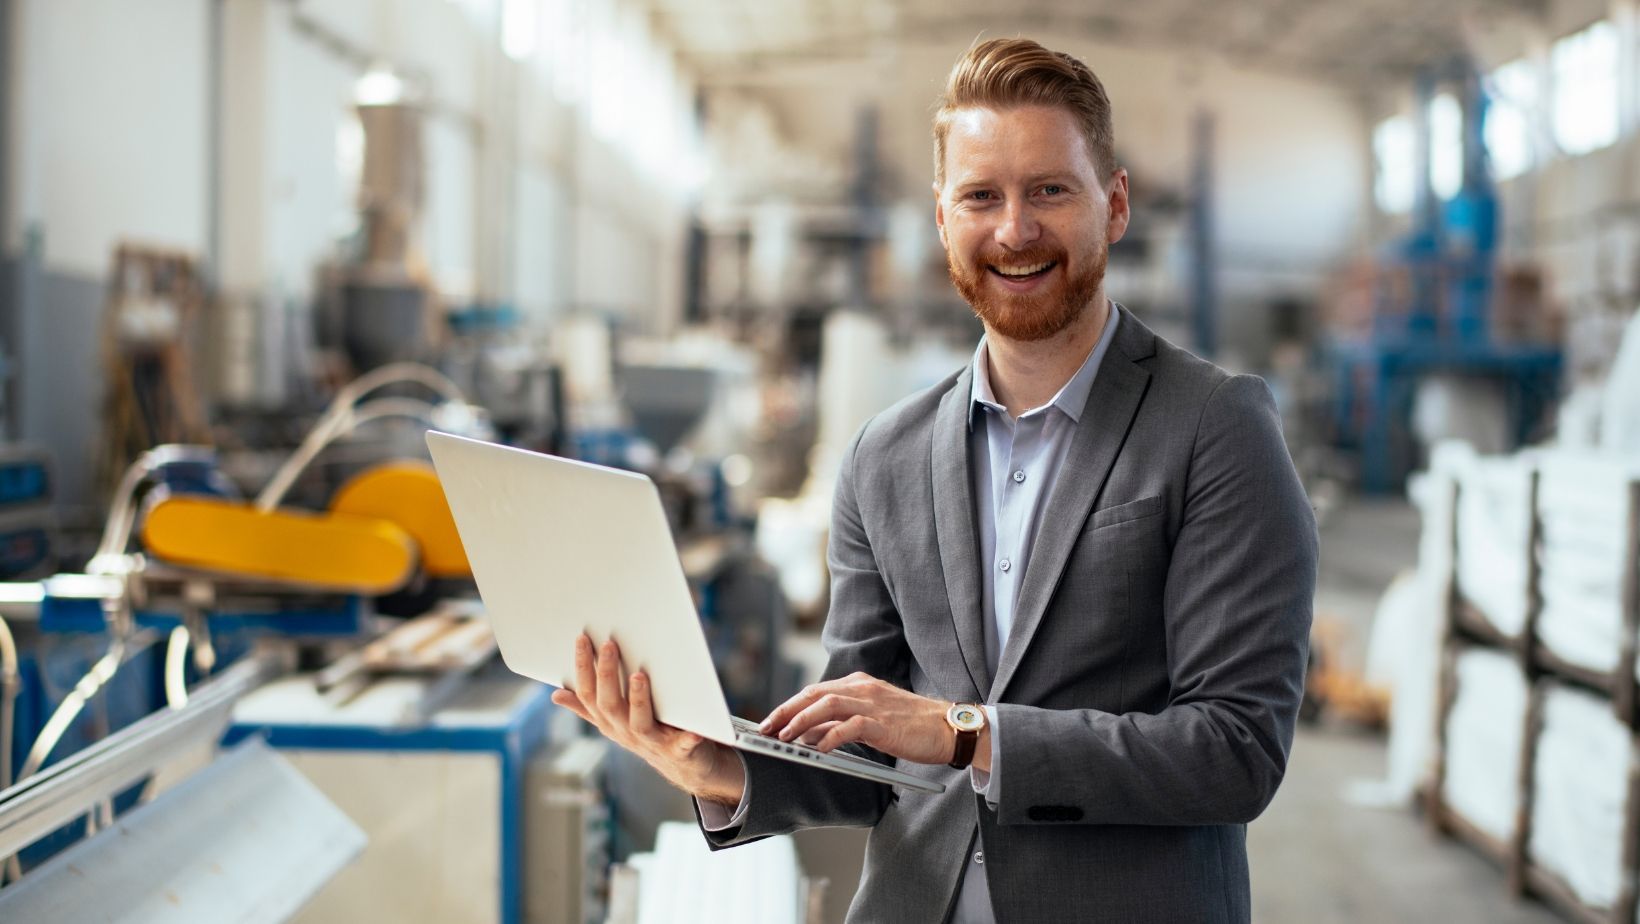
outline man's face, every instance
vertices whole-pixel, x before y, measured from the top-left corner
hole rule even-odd
[[[1013,340],[1034,341],[1053,336],[1070,326],[1101,291],[1110,243],[1120,239],[1128,222],[1127,175],[1120,169],[1102,183],[1078,123],[1069,111],[1056,107],[1028,106],[997,110],[971,107],[954,113],[946,139],[943,185],[935,185],[936,215],[952,281],[977,314],[994,333]]]

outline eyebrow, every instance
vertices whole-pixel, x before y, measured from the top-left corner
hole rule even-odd
[[[1072,175],[1064,173],[1049,173],[1034,174],[1026,178],[1025,183],[1028,187],[1050,182],[1066,185],[1075,185],[1075,179]],[[987,179],[970,179],[957,184],[954,188],[956,192],[960,193],[979,188],[984,188],[999,185],[995,182]]]

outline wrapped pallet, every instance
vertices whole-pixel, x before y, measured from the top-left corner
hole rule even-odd
[[[1538,621],[1538,636],[1544,648],[1553,656],[1573,666],[1604,674],[1617,668],[1621,643],[1624,578],[1634,564],[1629,557],[1629,482],[1640,476],[1640,465],[1622,457],[1590,451],[1564,450],[1546,454],[1541,458],[1538,506],[1541,533],[1538,554],[1542,608]]]
[[[1529,687],[1517,663],[1509,655],[1490,649],[1473,648],[1459,654],[1456,661],[1454,697],[1445,721],[1445,769],[1441,785],[1441,799],[1447,807],[1470,825],[1502,845],[1514,836],[1520,799],[1520,770]]]
[[[1530,861],[1562,880],[1583,904],[1596,909],[1609,910],[1619,899],[1622,875],[1622,844],[1632,743],[1628,729],[1614,717],[1609,700],[1557,685],[1546,692],[1542,706],[1542,725],[1533,760],[1533,792],[1528,854]]]

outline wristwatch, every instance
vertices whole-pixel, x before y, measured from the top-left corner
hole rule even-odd
[[[949,766],[955,769],[966,769],[972,762],[980,732],[986,726],[986,713],[978,704],[955,703],[947,710],[946,720],[955,732],[955,745],[952,759]]]

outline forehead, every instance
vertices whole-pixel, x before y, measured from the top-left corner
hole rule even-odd
[[[945,148],[946,181],[960,184],[966,179],[994,179],[1062,173],[1097,177],[1082,127],[1071,112],[1060,107],[1024,106],[1004,109],[969,107],[956,110],[949,117]]]

